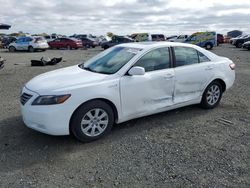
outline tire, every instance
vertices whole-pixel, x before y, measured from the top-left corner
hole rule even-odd
[[[209,43],[206,43],[205,46],[206,51],[207,50],[211,50],[213,48],[213,44]]]
[[[10,46],[9,48],[9,52],[15,52],[16,50],[17,49],[13,46]]]
[[[112,128],[114,123],[114,113],[111,106],[104,102],[104,101],[99,100],[95,100],[86,103],[79,107],[73,115],[70,124],[70,128],[71,132],[75,137],[77,139],[82,142],[90,142],[98,139],[104,136],[111,131]]]
[[[222,89],[222,85],[218,82],[216,81],[214,81],[208,85],[203,94],[202,98],[201,103],[200,103],[203,108],[208,109],[212,109],[216,107],[219,103],[221,99],[223,91]]]
[[[110,46],[106,45],[102,48],[104,48],[104,50],[108,49],[109,47]]]
[[[236,46],[238,48],[242,48],[243,43],[242,45],[242,43],[237,43]]]
[[[29,46],[28,49],[29,52],[34,52],[36,50],[31,46]]]

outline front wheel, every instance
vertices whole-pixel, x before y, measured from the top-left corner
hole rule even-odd
[[[114,123],[114,113],[112,109],[108,104],[104,102],[99,100],[94,100],[96,101],[91,101],[84,104],[76,111],[72,117],[70,127],[73,134],[77,139],[83,142],[88,142],[99,139],[100,138],[107,134],[111,130]]]
[[[211,50],[213,47],[214,46],[210,43],[207,43],[205,46],[206,51],[207,50]]]
[[[15,52],[16,50],[17,49],[13,46],[10,46],[9,48],[9,52]]]
[[[243,44],[241,43],[237,43],[236,46],[237,48],[241,48]]]
[[[206,89],[205,90],[203,94],[202,100],[201,102],[201,106],[206,109],[211,109],[216,107],[219,103],[221,99],[222,95],[222,87],[220,83],[215,81],[211,83],[210,83]]]
[[[102,48],[104,48],[104,50],[108,49],[109,47],[110,46],[106,45]]]

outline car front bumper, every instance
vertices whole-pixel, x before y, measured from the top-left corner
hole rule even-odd
[[[52,105],[31,105],[34,100],[35,99],[39,96],[38,94],[32,91],[31,91],[24,87],[22,93],[26,93],[33,96],[24,104],[25,105],[21,104],[21,112],[23,120],[26,126],[37,131],[47,134],[52,135],[68,135],[70,134],[69,129],[69,125],[71,114],[72,114],[64,104]]]

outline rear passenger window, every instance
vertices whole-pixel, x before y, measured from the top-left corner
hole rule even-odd
[[[145,55],[138,61],[137,62],[134,66],[139,66],[145,68],[145,70],[146,72],[158,70],[165,69],[170,67],[170,63],[169,52],[168,48],[158,48],[160,49],[156,49],[149,52]]]
[[[187,47],[174,47],[175,56],[176,62],[176,67],[187,65],[190,65],[199,63],[199,60],[197,51],[195,49]]]
[[[23,41],[25,42],[29,42],[33,40],[32,38],[27,37],[26,39],[25,37]]]
[[[210,61],[210,59],[202,53],[198,51],[198,54],[200,62],[206,62]]]

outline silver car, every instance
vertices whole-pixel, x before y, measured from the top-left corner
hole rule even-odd
[[[42,37],[19,37],[15,42],[11,43],[10,43],[8,48],[10,52],[19,51],[28,51],[33,52],[37,50],[41,50],[44,51],[49,48],[49,46],[46,40]]]

